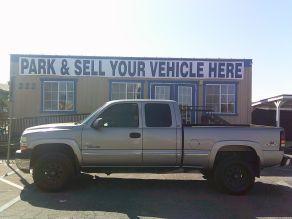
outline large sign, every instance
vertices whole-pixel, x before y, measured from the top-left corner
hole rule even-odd
[[[153,78],[184,79],[243,79],[244,75],[244,61],[225,61],[217,60],[213,61],[184,59],[168,59],[134,58],[121,58],[113,57],[101,58],[97,57],[89,58],[78,58],[70,57],[66,58],[54,57],[19,57],[19,75],[27,75],[66,76],[106,77],[115,78]]]

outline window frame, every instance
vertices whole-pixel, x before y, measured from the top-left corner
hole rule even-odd
[[[171,100],[171,89],[172,87],[171,86],[163,85],[158,85],[154,86],[155,91],[154,94],[154,98],[152,99],[161,100]],[[155,96],[158,92],[159,87],[160,88],[164,88],[163,89],[167,88],[169,92],[169,98],[167,99],[156,98]],[[164,91],[166,91],[165,89]]]
[[[77,91],[76,93],[77,87],[77,79],[52,79],[42,78],[41,81],[41,105],[40,103],[41,108],[41,112],[44,113],[64,114],[73,114],[78,112],[76,112],[77,98]],[[44,86],[46,82],[51,82],[49,83],[56,82],[58,83],[58,101],[59,99],[59,83],[64,82],[72,82],[73,84],[73,106],[72,110],[46,110],[45,107],[45,97]],[[58,102],[59,104],[59,101]]]
[[[112,88],[113,84],[118,83],[122,83],[126,84],[126,91],[127,89],[127,84],[135,84],[139,83],[141,86],[141,98],[139,99],[144,99],[144,81],[138,80],[110,80],[109,83],[109,100],[113,100],[112,97]],[[127,98],[127,92],[126,94],[126,100]],[[133,99],[128,99],[131,100]]]
[[[107,127],[105,126],[102,128],[107,128],[105,129],[112,128],[134,128],[132,129],[140,128],[141,126],[141,119],[140,108],[140,104],[135,102],[118,102],[120,103],[116,103],[108,106],[103,110],[102,110],[92,123],[93,124],[95,120],[99,119],[100,118],[104,118],[101,116],[113,107],[115,107],[121,105],[136,105],[137,109],[138,123],[138,125],[136,126],[111,126]]]
[[[143,128],[146,129],[168,129],[177,128],[176,125],[177,125],[176,122],[177,120],[175,116],[175,109],[173,108],[173,104],[171,104],[161,101],[150,102],[146,101],[147,102],[143,102],[141,106],[143,123]],[[171,117],[171,126],[167,127],[148,127],[146,124],[146,115],[145,108],[146,104],[165,104],[169,105],[170,109]]]
[[[158,86],[169,86],[170,88],[170,99],[178,102],[178,92],[179,86],[184,87],[191,87],[192,89],[192,106],[199,106],[199,86],[200,82],[196,81],[176,80],[169,81],[167,80],[149,80],[148,83],[148,98],[150,99],[154,99],[155,101],[155,87]],[[196,123],[198,117],[198,113],[193,111],[192,110],[191,116],[191,120],[195,123]]]
[[[204,88],[203,92],[204,94],[204,104],[203,104],[206,109],[207,105],[207,86],[210,85],[215,85],[220,86],[219,103],[220,108],[220,112],[212,112],[217,115],[228,116],[238,116],[238,82],[229,82],[223,81],[225,82],[213,81],[207,81],[209,82],[204,82]],[[221,96],[222,98],[221,87],[223,85],[233,85],[235,90],[234,97],[235,98],[234,105],[234,112],[221,112],[222,108],[221,107]]]
[[[179,85],[177,87],[177,101],[178,105],[183,105],[179,103],[179,98],[181,94],[182,98],[184,96],[186,97],[183,92],[180,92],[180,88],[185,89],[191,89],[191,102],[193,102],[193,95],[194,97],[193,92],[193,86]]]

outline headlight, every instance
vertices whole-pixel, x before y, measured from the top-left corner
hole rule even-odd
[[[23,136],[21,136],[20,141],[20,150],[22,151],[28,149],[27,141],[27,137]]]
[[[21,142],[27,142],[27,137],[25,136],[21,136],[20,141]]]

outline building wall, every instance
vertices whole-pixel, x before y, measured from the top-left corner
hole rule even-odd
[[[238,116],[223,116],[221,117],[232,124],[250,124],[251,122],[251,115],[252,109],[251,105],[252,89],[252,69],[250,66],[249,68],[245,68],[245,79],[238,83],[238,98],[237,102],[238,112]]]
[[[143,98],[151,98],[149,95],[149,90],[150,84],[154,82],[161,83],[165,82],[174,84],[187,83],[194,85],[197,91],[196,102],[197,106],[204,106],[204,86],[206,82],[219,83],[237,83],[237,98],[236,102],[237,108],[237,113],[234,115],[219,115],[229,122],[235,124],[251,123],[251,91],[252,73],[251,60],[241,60],[244,62],[248,61],[250,63],[244,67],[244,78],[240,80],[198,79],[183,79],[185,80],[169,79],[129,78],[118,78],[74,76],[73,77],[56,75],[19,75],[19,57],[23,55],[11,55],[11,79],[12,85],[11,87],[13,107],[12,112],[13,116],[17,118],[57,114],[55,113],[42,112],[42,81],[46,79],[67,80],[74,80],[76,87],[76,110],[68,113],[90,113],[110,99],[110,81],[119,81],[117,80],[134,81],[138,80],[143,82]]]

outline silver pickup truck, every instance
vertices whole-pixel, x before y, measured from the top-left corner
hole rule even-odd
[[[262,168],[281,164],[285,162],[283,149],[285,145],[285,136],[282,128],[268,127],[259,127],[247,125],[229,126],[183,126],[179,108],[175,101],[157,100],[119,100],[108,102],[90,115],[80,123],[50,124],[28,128],[23,132],[20,142],[20,149],[16,153],[16,161],[18,168],[25,172],[32,172],[35,184],[41,189],[47,191],[58,191],[66,186],[72,177],[80,172],[113,173],[139,172],[151,173],[192,172],[199,169],[206,179],[214,180],[219,187],[231,194],[243,194],[251,189]]]

